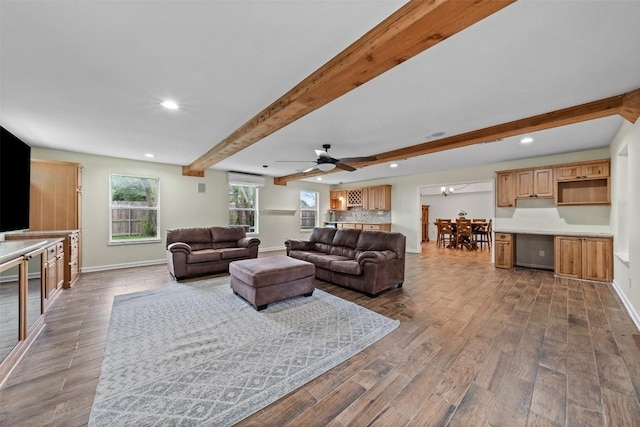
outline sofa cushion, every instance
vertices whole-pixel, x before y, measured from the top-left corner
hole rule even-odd
[[[337,255],[321,254],[311,254],[307,257],[307,261],[312,262],[316,267],[327,269],[331,269],[331,263],[334,261],[347,261],[351,259],[341,256]]]
[[[315,228],[310,236],[309,241],[313,243],[313,250],[324,253],[329,253],[332,246],[333,239],[337,229],[333,228]]]
[[[290,257],[298,259],[307,261],[310,254],[311,255],[316,255],[321,254],[321,253],[314,251],[293,250],[292,249],[289,253]]]
[[[250,250],[247,248],[223,248],[218,250],[221,254],[221,259],[228,259],[248,257],[250,254]]]
[[[339,273],[343,273],[355,275],[359,275],[362,274],[362,267],[357,261],[353,260],[334,260],[330,262],[330,270]]]
[[[357,255],[365,251],[382,251],[389,250],[395,252],[397,257],[401,259],[404,257],[406,242],[406,238],[403,234],[395,232],[389,232],[369,230],[365,230],[360,233],[356,247]]]
[[[358,240],[358,237],[361,231],[356,229],[339,229],[336,233],[333,240],[332,245],[328,253],[332,255],[337,255],[353,259],[355,258],[356,252],[355,248]]]
[[[240,226],[216,227],[215,226],[210,228],[212,238],[211,242],[234,242],[233,246],[237,246],[237,241],[247,236],[244,227]]]
[[[208,249],[193,251],[187,255],[187,263],[199,263],[206,262],[217,261],[221,259],[221,255],[220,251],[216,250]]]
[[[210,244],[212,239],[210,228],[200,227],[195,227],[191,228],[179,228],[167,230],[166,237],[166,246],[176,242],[184,242],[189,244],[193,250],[205,249],[206,248],[211,248]]]

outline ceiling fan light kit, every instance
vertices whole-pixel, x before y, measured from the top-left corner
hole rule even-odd
[[[325,172],[333,170],[336,166],[334,163],[318,163],[317,166],[317,168]]]

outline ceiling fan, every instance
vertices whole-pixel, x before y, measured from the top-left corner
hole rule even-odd
[[[323,144],[324,151],[316,149],[315,152],[318,158],[314,161],[315,165],[301,172],[303,173],[307,173],[317,168],[322,171],[327,172],[332,170],[337,167],[338,168],[347,171],[354,171],[357,169],[345,163],[358,162],[376,161],[378,159],[374,156],[358,157],[354,157],[338,159],[332,157],[328,154],[328,150],[331,148],[331,144]]]

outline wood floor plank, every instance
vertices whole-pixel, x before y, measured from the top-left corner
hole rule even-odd
[[[640,351],[633,337],[639,333],[612,285],[553,277],[553,272],[517,267],[511,270],[494,269],[489,249],[473,251],[438,248],[428,241],[420,254],[406,254],[405,285],[374,298],[318,280],[317,288],[401,321],[399,327],[381,340],[326,373],[241,421],[238,426],[322,425],[336,427],[357,426],[478,425],[505,426],[613,426],[640,425]],[[72,288],[63,290],[47,312],[44,329],[0,389],[0,426],[86,426],[99,375],[115,295],[159,288],[174,283],[164,264],[83,274]],[[260,257],[282,254],[277,252],[261,253]]]

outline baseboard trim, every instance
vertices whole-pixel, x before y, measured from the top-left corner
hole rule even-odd
[[[622,301],[634,323],[637,328],[640,329],[640,318],[630,302],[626,297],[618,283],[614,280],[612,283],[614,289]]]
[[[81,273],[95,272],[112,270],[128,268],[137,267],[166,264],[166,259],[162,259],[158,260],[153,260],[137,262],[117,264],[107,265],[88,267],[81,267]]]
[[[286,247],[284,246],[278,246],[276,247],[259,247],[258,253],[266,252],[278,251],[282,251],[286,250]]]

